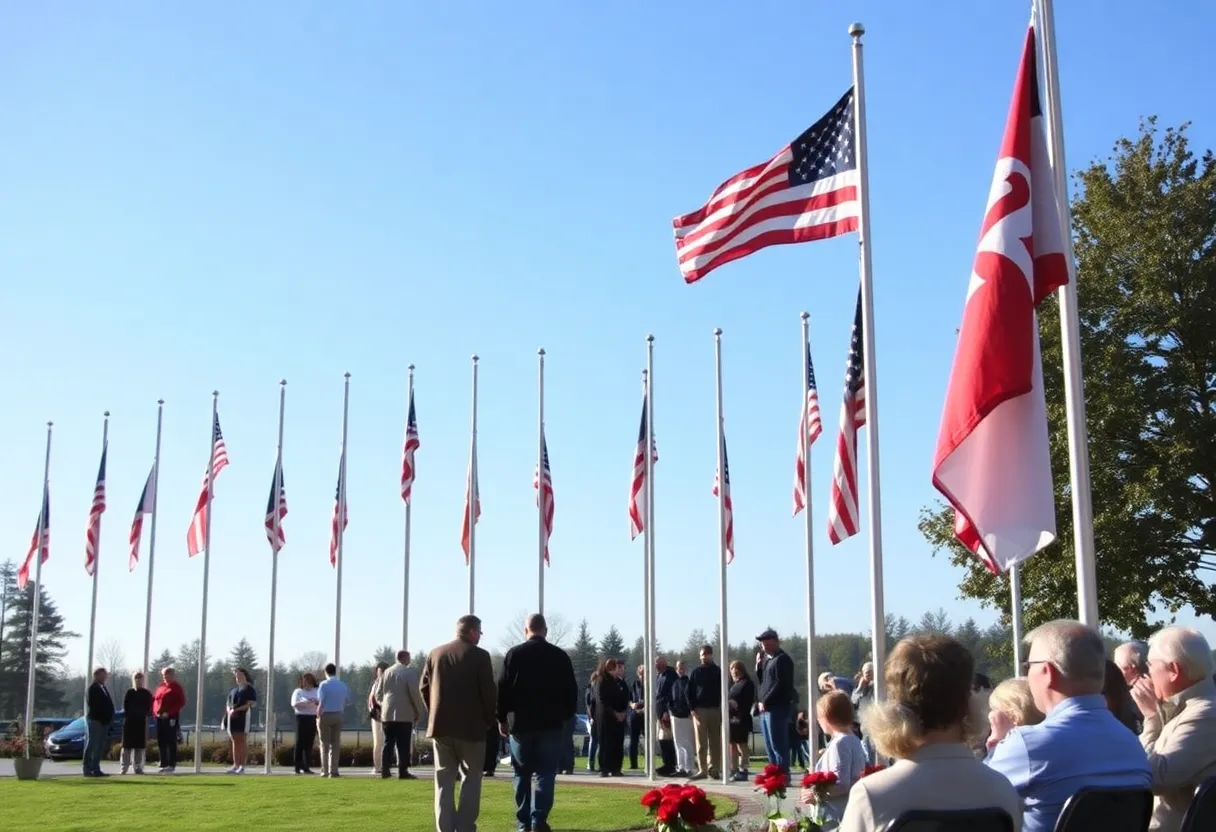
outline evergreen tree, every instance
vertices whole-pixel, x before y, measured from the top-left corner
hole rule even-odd
[[[386,644],[378,648],[375,652],[374,657],[374,663],[385,662],[392,666],[396,661],[396,651],[390,645]]]
[[[255,651],[246,639],[242,637],[230,652],[229,667],[234,670],[239,667],[247,670],[252,678],[254,673],[258,670],[258,662]]]
[[[174,662],[174,658],[172,654],[169,650],[165,649],[159,656],[152,660],[151,666],[148,670],[147,681],[148,686],[152,688],[159,684],[161,671],[167,667],[173,666]]]
[[[625,651],[625,646],[623,638],[617,629],[614,624],[600,641],[598,654],[600,658],[620,658],[624,657]]]
[[[29,642],[33,605],[33,585],[29,584],[25,590],[12,593],[5,610],[4,641],[0,656],[0,713],[14,717],[24,713],[27,697],[27,683],[30,663]],[[67,631],[61,614],[42,585],[40,595],[38,645],[34,706],[35,716],[52,716],[68,713],[68,702],[56,681],[67,652],[66,641],[80,635]]]
[[[580,622],[577,638],[574,645],[568,652],[570,656],[576,678],[581,686],[586,685],[598,662],[597,650],[595,642],[591,636],[586,618]],[[583,712],[584,706],[583,698],[579,696],[578,707],[579,713]]]
[[[9,559],[0,564],[0,667],[3,667],[3,654],[5,627],[9,605],[15,600],[18,568],[15,562]],[[0,713],[4,709],[0,708]]]
[[[694,664],[699,661],[699,651],[702,646],[708,643],[715,647],[715,652],[717,652],[716,642],[710,643],[704,629],[697,628],[691,632],[680,654],[679,658]]]

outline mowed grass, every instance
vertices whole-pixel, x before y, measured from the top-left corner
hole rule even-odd
[[[67,831],[128,830],[187,828],[196,830],[301,829],[320,823],[326,828],[428,832],[434,829],[432,780],[400,781],[349,776],[338,780],[284,776],[192,776],[167,778],[153,775],[96,780],[62,776],[24,782],[7,777],[0,780],[0,803],[4,829],[50,829]],[[638,801],[646,789],[612,785],[571,785],[559,782],[550,823],[556,832],[624,832],[649,827],[646,811]],[[513,832],[516,827],[513,796],[510,779],[484,780],[478,828],[490,832]],[[721,818],[734,814],[738,806],[728,797],[711,796]]]

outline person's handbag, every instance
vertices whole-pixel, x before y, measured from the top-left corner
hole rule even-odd
[[[370,721],[381,721],[381,707],[378,702],[368,708],[368,717]]]

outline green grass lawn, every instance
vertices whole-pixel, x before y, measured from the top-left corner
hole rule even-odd
[[[101,781],[65,776],[24,783],[8,777],[0,780],[0,804],[6,829],[123,830],[186,828],[199,830],[298,829],[321,823],[327,828],[426,832],[434,829],[432,781],[396,781],[349,776],[336,781],[317,778],[203,775],[183,777],[112,777]],[[648,827],[646,811],[638,802],[644,788],[558,784],[550,822],[556,832],[620,832]],[[479,827],[487,832],[513,832],[515,825],[513,796],[509,779],[484,780]],[[733,814],[738,807],[729,798],[713,797],[720,818]]]

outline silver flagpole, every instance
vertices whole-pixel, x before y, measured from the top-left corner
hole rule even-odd
[[[286,379],[280,381],[280,396],[276,464],[274,473],[272,513],[272,566],[270,600],[270,615],[267,680],[266,687],[265,741],[264,747],[265,759],[265,774],[271,774],[273,765],[274,715],[275,631],[277,600],[277,580],[279,553],[280,514],[283,488],[282,465]]]
[[[538,612],[543,615],[544,611],[545,542],[545,515],[543,493],[543,470],[545,443],[544,432],[544,370],[545,350],[541,347],[538,351],[538,427],[537,488],[538,532]]]
[[[655,556],[654,533],[655,521],[653,452],[654,448],[654,337],[651,333],[647,338],[647,439],[645,453],[647,469],[646,486],[647,496],[646,565],[647,574],[646,587],[646,622],[647,632],[644,646],[645,680],[644,688],[646,699],[644,705],[647,777],[654,780],[656,772],[654,756],[657,720],[653,719],[655,691],[656,624],[655,619]]]
[[[478,368],[479,357],[475,354],[471,358],[472,366],[471,435],[469,481],[468,485],[467,516],[469,535],[468,568],[469,614],[474,614],[475,604],[475,530],[479,497],[477,462],[477,438]]]
[[[346,520],[347,465],[347,448],[350,380],[351,375],[348,371],[344,376],[344,393],[342,434],[339,477],[340,483],[337,511],[336,581],[335,633],[334,640],[334,663],[340,676],[342,670],[340,659],[341,633],[342,585],[344,558],[344,531]]]
[[[725,448],[722,380],[722,328],[714,328],[715,346],[717,441],[718,503],[720,602],[720,619],[719,648],[721,657],[728,657],[728,591],[727,587],[726,508],[725,504],[728,476],[725,466]],[[729,760],[729,696],[728,673],[724,672],[720,674],[722,761]],[[721,766],[722,784],[730,782],[726,764]]]
[[[1021,593],[1020,566],[1016,564],[1009,570],[1011,595],[1011,613],[1013,637],[1014,677],[1022,675],[1023,649],[1023,609]]]
[[[810,426],[807,408],[810,391],[810,378],[807,364],[810,354],[809,313],[805,311],[801,313],[802,331],[802,348],[801,352],[802,378],[802,409],[804,417],[800,422],[802,432],[801,443],[804,449],[805,504],[804,509],[806,577],[807,583],[807,646],[808,717],[817,714],[818,687],[815,654],[816,629],[815,624],[815,609],[813,536],[813,513]],[[813,760],[818,747],[818,727],[812,724],[809,741],[809,751]]]
[[[1068,282],[1058,290],[1062,339],[1062,356],[1073,519],[1075,560],[1079,613],[1082,623],[1095,628],[1100,624],[1096,578],[1096,551],[1093,529],[1093,512],[1081,352],[1076,270],[1073,249],[1071,211],[1068,195],[1061,98],[1052,0],[1039,0],[1038,25],[1045,78],[1044,95],[1046,106],[1044,113],[1048,136],[1048,150],[1052,164],[1064,252],[1068,270]]]
[[[37,648],[38,642],[43,542],[43,525],[48,522],[46,515],[49,511],[49,471],[53,422],[47,421],[47,438],[44,469],[43,494],[35,538],[35,574],[31,607],[30,644],[30,653],[27,684],[27,697],[23,728],[27,740],[31,737],[36,691]],[[25,757],[29,758],[28,741],[25,745]],[[92,668],[88,668],[85,675],[91,675]]]
[[[94,667],[95,647],[95,635],[98,593],[98,578],[100,554],[100,517],[99,519],[97,533],[94,543],[94,555],[92,565],[92,590],[90,622],[88,645],[88,663],[86,668],[85,689],[85,700],[87,710],[87,702],[88,688],[91,683],[91,674]],[[104,413],[103,428],[103,460],[108,446],[108,421],[110,413],[107,409]]]
[[[405,501],[404,557],[403,600],[403,631],[401,649],[408,649],[410,582],[411,515],[412,491],[411,497]],[[415,364],[409,364],[408,369],[407,412],[407,439],[409,428],[409,412],[413,402]]]
[[[164,400],[160,399],[158,403],[157,428],[153,470],[153,489],[148,558],[148,569],[143,660],[143,668],[146,674],[149,668],[150,656],[151,621],[153,589],[153,575],[156,534],[158,483]]]
[[[862,319],[864,349],[863,364],[865,394],[868,506],[872,608],[872,628],[875,701],[881,701],[885,696],[885,681],[883,671],[886,654],[886,624],[884,607],[878,414],[872,273],[872,248],[870,231],[866,126],[863,60],[861,39],[865,31],[863,24],[855,23],[848,28],[853,40],[852,45],[856,139],[856,154],[858,175],[861,291],[863,308]]]
[[[642,661],[644,673],[643,680],[643,697],[650,697],[651,676],[649,672],[651,620],[650,595],[650,540],[651,530],[650,489],[649,484],[652,473],[651,444],[652,437],[649,425],[649,371],[643,368],[642,373],[643,417],[647,424],[644,433],[643,441],[644,445],[643,454],[644,481],[641,495],[643,510],[641,515],[643,519],[643,646]],[[643,750],[643,767],[647,776],[653,778],[649,748],[650,729],[646,728],[645,736],[646,746]],[[642,717],[644,724],[649,714],[649,709],[642,712]],[[630,718],[638,718],[635,711]],[[631,754],[637,753],[631,748]]]
[[[202,603],[199,648],[197,666],[196,697],[196,712],[194,742],[194,773],[202,773],[202,733],[204,714],[204,703],[205,683],[207,671],[206,654],[206,634],[208,603],[209,567],[211,543],[212,507],[214,489],[215,437],[215,424],[218,418],[218,391],[213,391],[213,418],[209,426],[209,453],[206,501],[207,510],[204,533]]]

